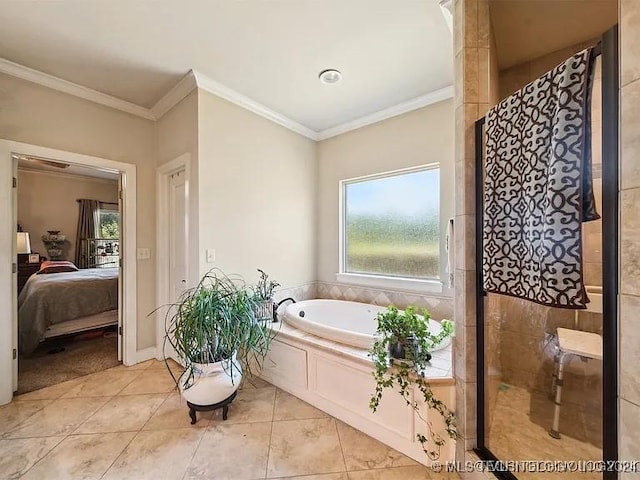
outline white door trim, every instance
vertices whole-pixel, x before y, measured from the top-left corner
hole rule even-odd
[[[16,287],[11,265],[15,262],[15,231],[17,222],[14,211],[12,180],[14,163],[11,154],[16,153],[59,160],[76,165],[98,168],[123,174],[123,230],[122,255],[124,264],[122,280],[124,295],[121,303],[124,307],[123,328],[124,341],[123,360],[124,365],[134,365],[137,361],[137,279],[136,250],[137,246],[136,229],[136,165],[97,157],[23,143],[0,139],[0,218],[12,219],[8,222],[0,222],[0,331],[7,332],[13,331],[15,326],[13,307]],[[10,402],[17,384],[17,378],[13,378],[13,369],[12,350],[17,347],[17,331],[12,335],[0,335],[0,405]]]
[[[191,153],[185,153],[157,168],[157,184],[156,188],[157,202],[157,230],[156,234],[158,259],[168,259],[170,254],[170,228],[168,220],[170,215],[169,194],[169,179],[172,174],[184,169],[185,175],[185,195],[186,233],[187,237],[186,242],[187,248],[193,244],[191,219]],[[171,301],[170,284],[170,261],[157,261],[157,284],[156,293],[158,308],[166,305]],[[160,360],[164,359],[163,347],[164,343],[166,309],[160,308],[156,312],[156,358]],[[195,252],[190,252],[187,268],[188,287],[192,286],[194,272],[191,259]]]

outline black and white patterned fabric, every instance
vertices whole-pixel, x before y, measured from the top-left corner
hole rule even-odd
[[[596,212],[592,186],[590,144],[590,103],[593,71],[591,48],[577,54],[491,109],[486,118],[486,145],[484,191],[483,260],[484,289],[489,292],[515,296],[541,304],[565,308],[585,308],[588,301],[583,281],[582,248],[582,222],[599,218]]]

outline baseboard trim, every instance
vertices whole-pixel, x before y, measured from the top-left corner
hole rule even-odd
[[[157,358],[156,357],[156,348],[154,345],[153,347],[149,347],[141,350],[137,350],[136,355],[136,362],[134,363],[141,363],[148,360]]]

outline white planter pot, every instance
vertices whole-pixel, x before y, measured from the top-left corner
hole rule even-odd
[[[231,360],[229,359],[214,363],[206,364],[194,364],[193,369],[194,377],[189,388],[184,388],[184,383],[188,377],[188,371],[185,372],[178,382],[181,393],[186,400],[195,405],[206,406],[216,404],[226,399],[234,393],[239,387],[242,377],[242,370],[234,355],[233,359],[234,363],[233,370],[231,367]]]

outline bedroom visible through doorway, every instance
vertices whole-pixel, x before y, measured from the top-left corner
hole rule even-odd
[[[69,164],[61,160],[14,154],[17,170],[16,195],[17,285],[18,378],[17,393],[25,393],[116,366],[122,358],[120,329],[122,317],[119,313],[122,241],[121,200],[121,174],[117,171]]]

